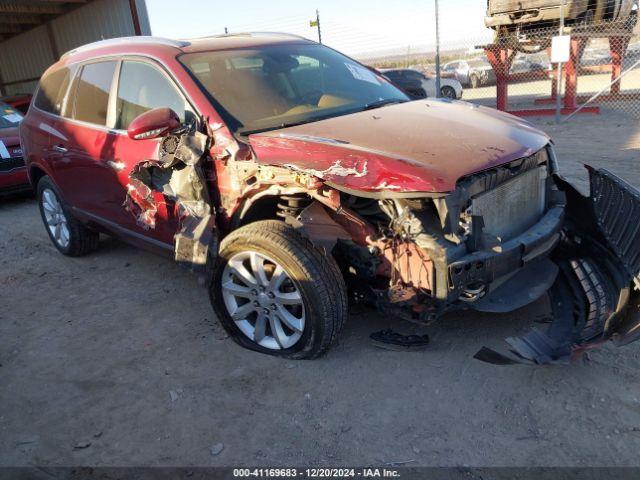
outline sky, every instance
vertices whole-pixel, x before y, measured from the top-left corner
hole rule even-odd
[[[252,31],[273,31],[293,33],[317,40],[317,30],[309,26],[309,21],[315,18],[315,10],[319,9],[323,42],[350,55],[359,55],[373,53],[402,53],[429,50],[435,43],[435,11],[434,0],[315,0],[244,0],[240,1],[202,0],[180,0],[178,9],[175,0],[146,0],[152,34],[172,38],[191,38],[224,33],[226,27],[230,33]],[[441,45],[445,48],[471,47],[489,40],[491,35],[484,25],[486,0],[440,0],[440,29]]]

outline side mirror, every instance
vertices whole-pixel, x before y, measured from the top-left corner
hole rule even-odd
[[[155,108],[144,113],[136,117],[130,124],[127,130],[128,135],[131,139],[138,140],[157,138],[162,136],[179,127],[180,123],[179,117],[174,111],[169,108]]]

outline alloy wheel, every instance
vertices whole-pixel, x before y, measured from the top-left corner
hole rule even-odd
[[[305,325],[305,310],[303,300],[297,284],[279,263],[263,254],[253,251],[243,251],[232,256],[228,261],[223,271],[221,288],[225,307],[238,329],[251,340],[263,347],[275,350],[291,348],[301,339]]]
[[[61,204],[57,196],[52,190],[47,188],[42,191],[41,202],[46,224],[53,239],[61,248],[65,248],[69,246],[70,237],[68,225],[68,221]]]
[[[441,93],[442,97],[450,99],[456,99],[456,93],[455,91],[452,87],[446,86],[441,89]]]

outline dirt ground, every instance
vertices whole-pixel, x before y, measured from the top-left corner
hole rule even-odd
[[[320,360],[296,362],[280,360],[241,349],[228,339],[213,314],[205,291],[192,275],[168,261],[105,237],[99,251],[85,258],[64,258],[50,244],[33,199],[13,199],[0,202],[0,466],[34,465],[157,466],[381,465],[387,462],[410,462],[409,466],[585,466],[640,465],[640,343],[618,349],[610,344],[574,365],[549,367],[493,366],[471,359],[480,346],[502,347],[504,337],[524,332],[547,311],[545,300],[508,315],[471,314],[450,316],[429,329],[400,323],[371,311],[353,312],[338,345]],[[537,122],[555,138],[563,172],[572,179],[585,182],[581,161],[605,167],[640,186],[640,121],[609,113],[599,116],[582,116],[559,128],[546,118]],[[376,349],[368,343],[368,334],[390,326],[404,332],[430,332],[433,344],[424,352],[398,353]],[[220,454],[212,456],[211,447],[224,446]]]

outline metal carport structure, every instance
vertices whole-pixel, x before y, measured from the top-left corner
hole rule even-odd
[[[22,93],[31,93],[44,70],[58,59],[63,53],[80,45],[103,39],[125,36],[140,35],[151,35],[145,0],[1,0],[0,5],[0,96]]]

